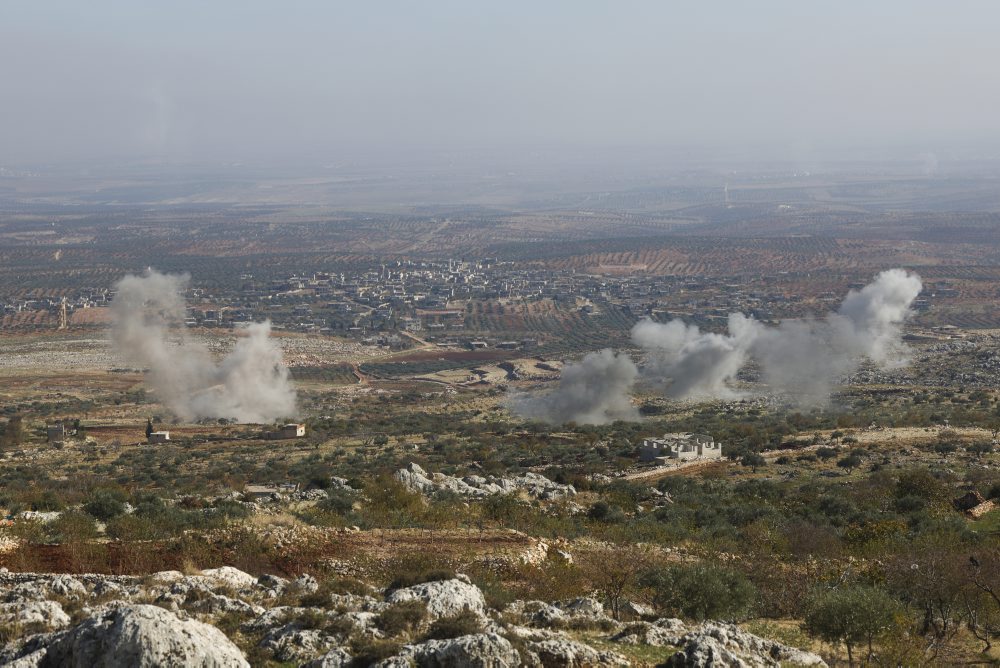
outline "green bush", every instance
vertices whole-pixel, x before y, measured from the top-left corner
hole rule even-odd
[[[84,504],[84,510],[89,514],[99,520],[107,521],[125,512],[124,495],[115,490],[99,489],[91,493]]]
[[[893,628],[902,608],[901,604],[886,592],[869,586],[854,585],[816,592],[808,603],[804,626],[809,633],[827,642],[834,643],[843,642],[846,646],[850,661],[853,665],[853,649],[858,643],[866,642],[870,648],[876,638]]]
[[[342,516],[347,515],[353,508],[355,497],[353,493],[345,490],[333,490],[328,492],[328,498],[323,499],[316,503],[316,508],[320,510]]]
[[[756,590],[752,583],[740,572],[724,566],[707,562],[673,566],[647,572],[641,579],[642,584],[651,591],[654,605],[663,613],[695,620],[716,619],[736,621],[749,615],[756,597]]]
[[[90,515],[74,510],[62,512],[60,516],[45,527],[51,538],[59,543],[69,543],[89,540],[97,536],[97,530],[94,520]]]

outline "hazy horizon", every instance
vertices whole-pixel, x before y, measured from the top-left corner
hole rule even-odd
[[[540,148],[596,155],[610,147],[642,153],[669,147],[677,155],[736,155],[754,159],[810,160],[820,155],[886,154],[947,159],[954,150],[994,157],[1000,138],[992,112],[1000,102],[1000,44],[993,35],[1000,6],[986,2],[938,3],[892,0],[868,7],[857,3],[730,2],[690,3],[404,3],[241,2],[145,4],[116,1],[85,3],[8,1],[0,5],[0,74],[5,82],[4,104],[0,106],[0,164],[104,160],[231,161],[371,155],[401,156],[423,152],[530,151]]]

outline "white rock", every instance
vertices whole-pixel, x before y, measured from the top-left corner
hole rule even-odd
[[[442,617],[454,615],[466,609],[485,617],[486,605],[482,592],[474,585],[457,578],[443,581],[428,582],[392,591],[385,600],[391,604],[412,600],[420,600],[426,603],[429,617],[432,621]]]
[[[155,584],[170,584],[176,582],[185,578],[184,574],[179,571],[173,570],[157,572],[149,576],[150,581]]]
[[[520,664],[520,656],[508,640],[499,635],[491,634],[474,634],[446,640],[431,640],[420,644],[403,647],[398,657],[411,660],[420,666],[433,666],[437,668],[512,668]]]
[[[203,570],[200,575],[218,584],[232,587],[237,590],[251,587],[257,584],[258,578],[233,567],[229,566],[223,566],[218,568]]]
[[[786,664],[823,667],[827,665],[822,658],[817,655],[784,645],[775,641],[762,638],[739,629],[736,625],[713,622],[706,622],[682,638],[683,649],[671,657],[669,665],[684,668],[708,668],[712,666],[723,665],[745,668],[776,667]]]
[[[71,621],[58,602],[52,601],[32,601],[0,604],[0,623],[7,625],[37,626],[49,631],[63,628],[69,625]]]
[[[128,605],[109,609],[72,628],[54,635],[47,642],[41,664],[83,668],[93,666],[102,666],[108,668],[150,668],[162,666],[196,666],[218,668],[242,668],[250,666],[237,647],[219,630],[209,625],[193,620],[183,620],[167,610],[153,605]]]
[[[315,629],[299,629],[289,625],[281,629],[275,630],[267,634],[260,642],[260,646],[273,652],[275,659],[281,662],[300,662],[314,658],[328,651],[337,642],[335,638]]]
[[[350,665],[352,658],[343,648],[334,648],[321,657],[303,665],[303,668],[346,668]]]
[[[71,598],[81,598],[86,597],[87,593],[86,587],[78,580],[72,576],[60,574],[53,576],[49,582],[48,587],[49,591],[54,595]]]
[[[625,658],[615,653],[604,651],[599,651],[589,646],[567,638],[552,639],[531,643],[530,648],[539,658],[542,664],[547,668],[562,667],[571,668],[599,666],[625,666],[629,665]]]
[[[609,639],[615,642],[626,644],[642,644],[652,646],[666,646],[680,644],[682,638],[686,632],[686,628],[681,620],[675,619],[660,619],[656,623],[638,622],[630,625]]]

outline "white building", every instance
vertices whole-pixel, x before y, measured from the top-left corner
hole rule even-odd
[[[720,459],[722,455],[721,444],[715,442],[711,436],[702,434],[680,433],[670,433],[660,438],[644,439],[640,451],[640,461],[647,462],[655,461],[662,464],[672,461],[687,461],[699,459]]]
[[[265,432],[265,438],[273,440],[286,439],[291,439],[305,436],[306,430],[305,424],[297,423],[290,423],[283,426],[274,431]]]

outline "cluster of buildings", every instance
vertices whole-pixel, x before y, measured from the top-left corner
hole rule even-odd
[[[192,290],[188,326],[225,327],[266,317],[278,328],[361,337],[375,333],[398,332],[432,337],[469,332],[467,305],[472,301],[495,301],[501,304],[551,300],[586,315],[599,313],[605,305],[615,305],[636,317],[696,317],[702,321],[716,319],[723,321],[736,309],[765,320],[790,299],[776,290],[749,290],[744,286],[709,277],[605,276],[522,266],[486,258],[479,261],[400,261],[359,272],[296,274],[280,280],[259,280],[247,273],[240,277],[240,287],[231,293],[208,296]]]
[[[471,302],[526,303],[550,299],[566,309],[594,315],[610,304],[637,318],[651,316],[663,320],[678,316],[703,325],[724,324],[730,313],[741,312],[764,321],[805,314],[800,298],[787,294],[776,281],[743,281],[711,276],[657,276],[642,274],[596,275],[486,258],[478,260],[401,260],[352,271],[298,273],[282,278],[262,278],[246,272],[229,286],[208,292],[203,288],[190,288],[186,324],[191,327],[230,327],[267,317],[277,329],[334,334],[359,338],[396,333],[433,337],[474,334],[467,308]],[[62,299],[0,299],[0,311],[8,313],[30,310],[58,313],[63,306]],[[65,307],[68,311],[109,305],[115,295],[112,289],[87,289],[67,299]],[[813,295],[808,311],[834,310],[843,298],[842,291]],[[927,308],[927,298],[922,296],[916,306],[920,310]]]
[[[50,311],[55,312],[62,308],[64,302],[62,298],[53,298],[16,298],[0,299],[0,314],[14,314],[22,312],[39,311]],[[112,300],[114,292],[106,288],[83,291],[65,300],[66,307],[71,310],[86,308],[95,308],[109,305]]]

